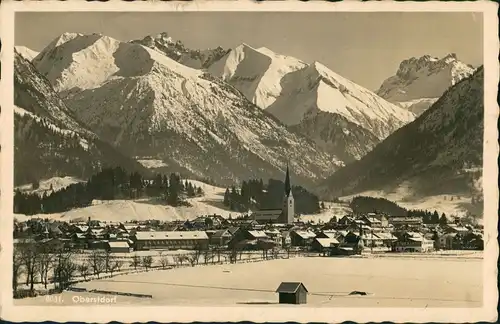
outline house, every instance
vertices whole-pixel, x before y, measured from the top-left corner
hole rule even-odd
[[[453,249],[455,245],[454,242],[457,235],[457,233],[449,233],[439,236],[439,247],[440,249],[449,250]]]
[[[389,221],[387,217],[383,214],[380,214],[370,213],[366,216],[369,218],[375,218],[379,220],[380,222],[380,226],[383,228],[385,228],[389,226]]]
[[[267,229],[269,230],[264,230],[264,233],[272,240],[276,243],[276,245],[281,247],[283,244],[283,237],[280,231],[276,229]]]
[[[167,249],[207,249],[209,241],[207,234],[202,231],[159,231],[157,232],[137,232],[131,237],[135,246],[135,250],[143,250],[158,249],[162,248]]]
[[[389,221],[389,224],[394,226],[395,227],[401,227],[405,226],[410,227],[418,227],[422,226],[423,221],[421,217],[390,217],[388,221]]]
[[[382,241],[382,245],[387,247],[391,247],[396,240],[397,242],[397,237],[396,237],[392,234],[389,232],[381,231],[383,232],[377,232],[376,234]]]
[[[382,226],[382,221],[376,218],[374,213],[371,213],[365,216],[362,216],[361,220],[368,226],[372,228],[381,228]]]
[[[279,304],[307,304],[307,295],[308,291],[304,284],[300,282],[282,282],[279,286],[276,291],[279,295]]]
[[[228,247],[233,248],[240,245],[244,249],[251,249],[251,245],[255,248],[258,241],[261,240],[270,240],[270,238],[266,235],[264,231],[250,230],[241,228],[233,234],[233,238],[228,242]]]
[[[407,232],[403,233],[399,239],[393,243],[393,251],[400,252],[428,252],[434,250],[434,241],[426,239],[422,234],[413,232]]]
[[[131,250],[128,242],[126,241],[113,241],[111,242],[107,242],[106,250],[110,251],[112,253],[127,253]]]
[[[320,252],[321,253],[330,254],[330,250],[340,245],[339,241],[337,239],[333,238],[318,238],[316,237],[311,244],[311,249],[314,251]]]
[[[345,216],[338,220],[337,224],[341,226],[347,227],[348,226],[355,221],[355,218],[351,215],[345,215]]]
[[[226,246],[233,237],[231,233],[228,229],[225,229],[221,230],[216,230],[214,234],[210,236],[209,242],[211,245]]]
[[[316,235],[312,232],[308,230],[291,230],[290,233],[291,244],[292,246],[296,246],[303,247],[310,246],[312,242]]]

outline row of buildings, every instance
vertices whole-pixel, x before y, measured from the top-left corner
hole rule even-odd
[[[365,250],[376,252],[383,251],[406,252],[425,252],[437,249],[483,249],[482,229],[456,224],[439,225],[415,224],[396,222],[384,215],[368,214],[357,216],[347,215],[337,221],[319,225],[310,223],[296,222],[290,224],[284,223],[261,223],[249,217],[229,220],[217,215],[205,215],[191,221],[159,222],[154,220],[134,223],[123,223],[101,222],[90,219],[86,222],[69,223],[39,219],[33,219],[23,223],[16,222],[14,226],[14,237],[17,242],[36,241],[39,246],[54,247],[63,247],[69,249],[105,249],[115,252],[128,252],[134,250],[166,249],[170,250],[187,249],[205,249],[212,248],[247,250],[278,249],[296,249],[320,252],[326,255],[335,254],[350,254]]]

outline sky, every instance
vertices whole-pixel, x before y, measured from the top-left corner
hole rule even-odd
[[[201,49],[218,47],[233,48],[243,43],[256,47],[266,47],[280,54],[292,56],[309,63],[316,61],[321,62],[335,72],[371,90],[378,89],[383,80],[395,74],[402,60],[427,55],[442,57],[449,53],[455,53],[460,61],[479,67],[483,61],[483,13],[391,12],[196,12],[23,12],[15,15],[15,44],[25,46],[39,52],[51,41],[64,32],[99,33],[124,41],[135,39],[166,32],[175,40],[181,40],[188,48]]]

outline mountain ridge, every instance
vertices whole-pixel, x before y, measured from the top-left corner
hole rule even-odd
[[[35,67],[15,50],[14,67],[14,123],[15,127],[14,136],[14,158],[15,162],[14,179],[17,186],[56,176],[75,176],[82,177],[89,176],[102,167],[108,165],[112,166],[120,164],[128,171],[148,172],[142,166],[100,140],[96,134],[87,129],[77,120],[73,116],[65,104],[54,91],[48,80],[38,73]]]
[[[147,156],[162,161],[166,168],[185,170],[198,177],[211,178],[220,182],[232,182],[247,178],[281,178],[287,159],[290,159],[298,181],[306,186],[318,181],[343,163],[333,156],[319,151],[309,139],[287,130],[285,126],[251,103],[231,86],[201,70],[188,67],[151,48],[139,44],[122,42],[103,35],[67,35],[57,39],[36,59],[37,68],[48,76],[75,115],[101,138],[140,160]],[[134,62],[133,69],[127,65],[131,58]]]
[[[473,67],[458,60],[457,54],[451,53],[440,59],[429,55],[424,55],[418,58],[414,57],[406,59],[401,62],[395,75],[390,77],[383,81],[381,87],[375,92],[380,96],[385,99],[401,106],[419,115],[433,104],[447,89],[466,77],[470,76],[475,70]]]
[[[413,189],[412,195],[419,196],[462,193],[471,196],[476,194],[478,189],[476,182],[481,175],[482,165],[482,148],[484,108],[483,96],[484,68],[480,67],[470,76],[459,81],[449,89],[427,110],[413,122],[396,131],[361,159],[337,171],[320,185],[320,190],[326,196],[344,196],[371,190],[391,191],[404,183]],[[412,145],[406,143],[411,137]]]

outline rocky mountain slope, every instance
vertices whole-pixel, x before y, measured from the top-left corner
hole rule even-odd
[[[152,36],[150,35],[140,40],[133,40],[131,43],[139,44],[156,50],[176,61],[191,68],[200,69],[208,68],[211,64],[224,56],[229,51],[219,47],[214,49],[196,50],[186,48],[180,40],[175,41],[165,32],[158,35]]]
[[[185,66],[155,50],[139,44],[122,42],[106,36],[99,35],[63,34],[42,51],[34,61],[38,70],[47,77],[54,87],[64,98],[73,113],[103,139],[142,161],[150,159],[158,161],[170,171],[181,171],[199,177],[210,178],[219,183],[232,183],[236,180],[250,178],[282,178],[286,161],[290,160],[297,184],[310,185],[332,173],[342,163],[336,157],[318,150],[312,141],[287,129],[282,123],[250,102],[235,88],[201,70]]]
[[[320,63],[308,64],[292,57],[277,54],[266,48],[254,48],[246,44],[242,44],[231,51],[223,58],[209,67],[208,71],[232,85],[244,94],[246,98],[273,115],[285,124],[306,134],[330,153],[343,157],[346,162],[356,159],[370,151],[378,142],[400,127],[414,119],[414,114],[381,98],[372,92],[338,75]],[[330,121],[315,122],[318,115]],[[345,146],[346,140],[351,143]]]
[[[104,166],[110,166],[121,165],[129,171],[146,171],[140,164],[117,151],[112,146],[99,140],[97,136],[76,120],[65,104],[54,91],[48,80],[41,76],[32,64],[16,51],[14,66],[14,93],[15,111],[14,120],[15,124],[14,139],[15,184],[20,185],[34,182],[56,176],[75,176],[84,178],[92,174]]]
[[[448,90],[432,106],[413,122],[396,131],[363,158],[339,170],[324,182],[321,187],[323,194],[330,197],[349,195],[371,190],[393,191],[403,184],[411,190],[411,195],[420,196],[429,196],[443,194],[464,194],[470,197],[475,194],[481,186],[476,183],[481,177],[482,170],[483,124],[484,110],[483,95],[484,72],[481,66],[473,75],[458,82]]]
[[[38,52],[30,49],[30,48],[23,46],[15,46],[15,49],[17,52],[19,54],[29,61],[31,61],[40,53]]]
[[[413,57],[402,62],[401,63],[395,75],[385,80],[376,93],[389,101],[397,104],[419,115],[428,108],[450,87],[457,83],[464,78],[469,76],[474,72],[474,68],[458,60],[456,55],[452,53],[440,59],[426,55],[419,58]]]

